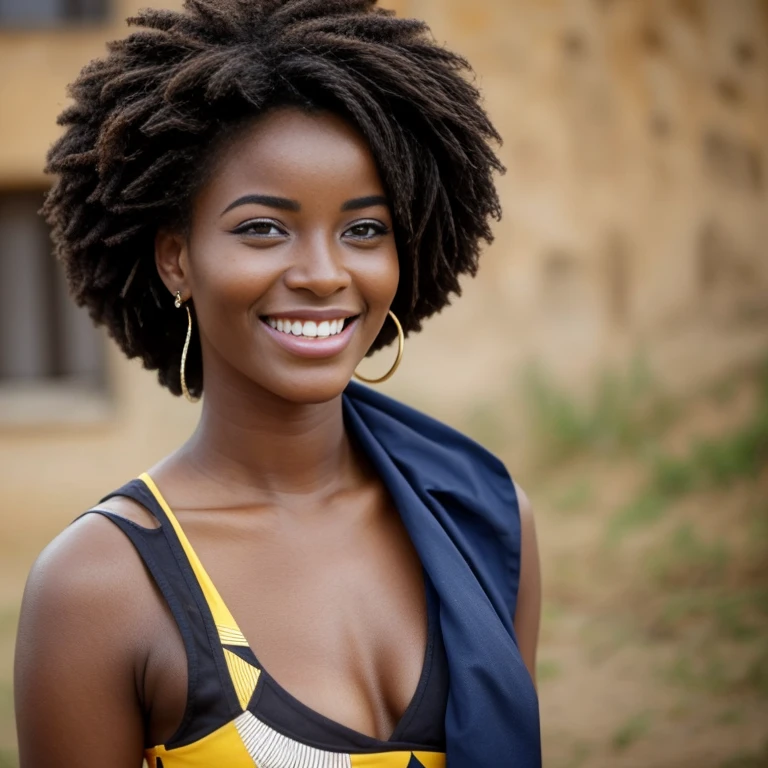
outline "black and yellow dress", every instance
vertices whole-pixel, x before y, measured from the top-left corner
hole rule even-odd
[[[519,584],[521,547],[519,507],[514,485],[502,463],[476,443],[442,423],[367,388],[351,382],[342,397],[346,431],[385,484],[424,567],[429,619],[428,648],[417,692],[389,742],[372,739],[325,718],[300,703],[277,684],[261,666],[152,480],[146,474],[113,494],[130,496],[154,513],[161,527],[149,530],[104,511],[131,539],[167,602],[183,637],[188,659],[188,698],[185,715],[177,733],[166,743],[146,750],[150,768],[480,768],[541,768],[538,698],[520,654],[513,626]]]
[[[176,518],[150,477],[145,474],[107,497],[120,496],[131,498],[151,512],[160,524],[160,528],[147,529],[105,510],[91,510],[112,520],[133,543],[170,608],[181,632],[188,661],[188,697],[182,724],[168,742],[146,750],[145,756],[150,768],[362,768],[445,768],[445,731],[444,720],[448,689],[447,667],[439,624],[439,608],[433,588],[427,578],[428,638],[422,673],[414,696],[388,742],[372,738],[330,720],[299,702],[263,669],[195,553]]]

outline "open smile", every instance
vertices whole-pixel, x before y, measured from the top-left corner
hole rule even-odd
[[[261,316],[260,319],[270,336],[286,350],[298,356],[310,358],[320,358],[331,357],[343,351],[349,343],[357,326],[358,315],[347,316],[342,315],[333,318],[316,320],[288,317]]]
[[[340,334],[346,325],[357,316],[341,317],[329,320],[320,321],[285,318],[276,318],[268,316],[262,319],[272,328],[282,333],[309,338],[325,338]]]

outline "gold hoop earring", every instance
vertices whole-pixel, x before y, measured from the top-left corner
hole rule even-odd
[[[198,402],[199,398],[193,397],[188,390],[186,382],[185,370],[187,357],[192,334],[192,320],[191,313],[189,308],[182,299],[180,291],[176,291],[174,305],[178,309],[183,306],[186,310],[188,321],[188,325],[187,332],[182,352],[180,368],[180,383],[182,392],[187,400],[192,403]]]
[[[373,384],[383,383],[393,376],[400,364],[403,356],[404,348],[404,333],[401,325],[395,314],[390,310],[388,314],[392,319],[396,325],[398,336],[398,351],[396,359],[389,371],[381,377],[374,379],[365,377],[355,372],[353,376],[364,383]]]

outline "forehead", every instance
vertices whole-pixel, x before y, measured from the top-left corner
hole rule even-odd
[[[309,112],[293,107],[276,109],[254,120],[229,141],[220,153],[202,196],[210,201],[221,201],[246,191],[257,191],[283,195],[302,202],[319,194],[325,197],[345,197],[382,192],[382,185],[375,162],[365,139],[350,123],[330,112]]]

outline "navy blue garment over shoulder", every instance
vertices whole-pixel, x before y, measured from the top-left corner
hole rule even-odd
[[[535,689],[518,650],[512,620],[516,609],[521,557],[520,514],[514,485],[501,463],[473,441],[434,420],[354,382],[343,394],[343,414],[349,437],[372,464],[390,494],[420,558],[424,570],[428,617],[427,648],[419,684],[408,707],[387,741],[354,731],[310,709],[292,696],[263,667],[194,550],[176,516],[151,477],[146,473],[106,497],[125,496],[148,509],[160,526],[147,529],[109,510],[91,509],[114,522],[133,543],[179,627],[188,662],[188,696],[183,723],[165,743],[146,747],[145,756],[149,768],[187,768],[194,766],[288,768],[541,768],[538,704]]]
[[[445,723],[447,768],[478,768],[484,766],[519,768],[535,768],[541,765],[541,751],[538,700],[533,683],[520,655],[512,623],[516,605],[520,571],[520,515],[514,484],[500,461],[475,442],[443,424],[366,387],[351,382],[344,394],[344,416],[348,431],[372,463],[391,494],[439,599],[441,626],[448,664],[450,683]]]

